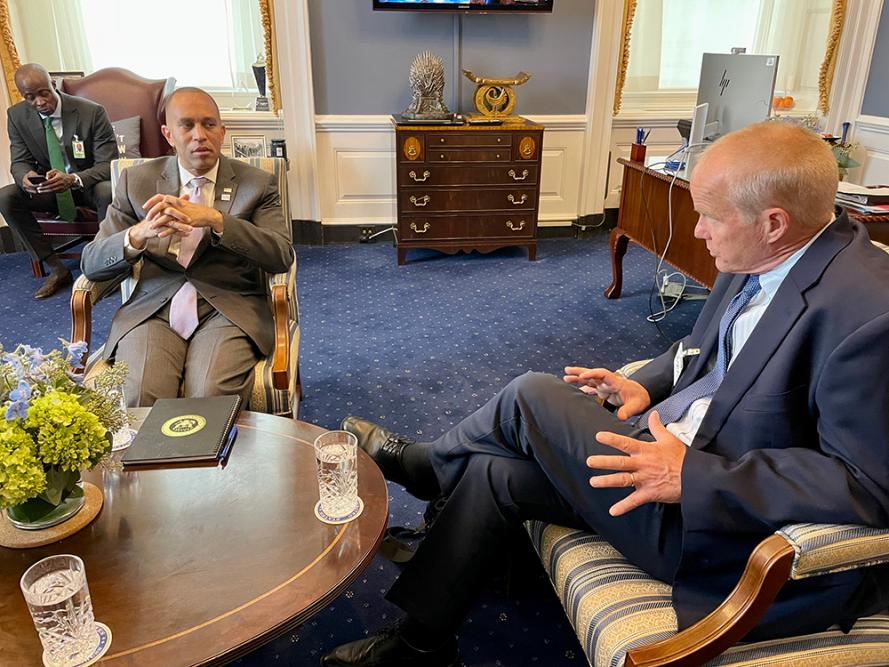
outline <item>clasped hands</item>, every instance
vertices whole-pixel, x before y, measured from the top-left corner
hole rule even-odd
[[[137,224],[130,228],[129,239],[134,248],[139,250],[143,249],[146,241],[152,238],[164,238],[175,235],[181,237],[189,235],[194,227],[209,227],[218,234],[222,234],[224,219],[219,210],[189,201],[189,195],[176,196],[168,194],[156,194],[143,205],[143,209],[147,211],[146,217]]]
[[[618,516],[649,502],[678,503],[681,497],[681,471],[687,446],[665,428],[655,410],[648,418],[648,428],[656,441],[650,442],[636,439],[610,432],[597,432],[596,437],[597,442],[622,452],[626,455],[595,455],[587,457],[586,464],[590,469],[616,471],[610,474],[595,475],[590,478],[592,488],[624,488],[635,487],[634,491],[611,507],[609,513],[613,516]],[[616,416],[622,420],[641,414],[651,406],[651,400],[647,390],[639,383],[602,368],[566,367],[563,379],[566,383],[577,385],[581,391],[598,396],[620,406]]]

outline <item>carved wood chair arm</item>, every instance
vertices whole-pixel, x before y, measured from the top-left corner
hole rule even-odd
[[[271,289],[271,296],[275,335],[272,365],[272,379],[274,388],[280,390],[287,390],[289,386],[290,349],[289,330],[289,310],[287,290],[285,285],[273,285]]]
[[[629,651],[626,656],[625,667],[686,666],[699,665],[715,657],[738,642],[756,625],[789,577],[795,553],[792,544],[776,533],[763,540],[752,553],[738,583],[730,594],[715,610],[695,624],[670,638]]]

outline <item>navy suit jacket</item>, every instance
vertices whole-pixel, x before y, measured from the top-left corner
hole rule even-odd
[[[752,550],[759,541],[785,524],[799,522],[859,524],[889,529],[889,255],[871,244],[865,228],[838,211],[838,219],[815,241],[789,273],[716,392],[683,463],[681,504],[665,510],[680,513],[684,536],[681,561],[674,580],[674,601],[681,627],[686,627],[714,609],[735,585]],[[889,586],[886,569],[870,568],[788,583],[757,629],[759,637],[807,631],[840,618],[851,619],[889,606]],[[702,353],[687,365],[674,388],[679,391],[704,374],[714,361],[719,321],[733,296],[740,291],[746,275],[721,274],[691,334],[683,341],[686,348],[699,347]],[[673,390],[673,358],[677,344],[632,377],[649,390],[654,405]]]

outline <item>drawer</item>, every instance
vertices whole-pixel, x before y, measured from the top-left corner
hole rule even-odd
[[[426,156],[427,161],[431,163],[452,162],[510,162],[512,158],[512,149],[508,146],[501,148],[440,148],[431,143]]]
[[[493,133],[481,131],[474,131],[458,133],[456,132],[450,133],[429,133],[427,136],[428,148],[462,146],[487,147],[510,146],[512,139],[511,134],[507,133]]]
[[[398,170],[398,182],[400,186],[415,186],[419,185],[430,186],[475,185],[535,185],[538,181],[538,166],[534,164],[510,164],[486,166],[476,165],[447,166],[443,165],[423,165],[419,167],[403,163]]]
[[[537,187],[495,188],[411,188],[400,188],[399,197],[400,211],[405,214],[418,213],[462,211],[521,210],[535,210],[537,203]]]
[[[514,238],[523,239],[534,238],[536,230],[536,215],[532,211],[530,214],[506,215],[446,216],[404,216],[398,220],[398,241],[458,240],[463,239],[491,239]]]

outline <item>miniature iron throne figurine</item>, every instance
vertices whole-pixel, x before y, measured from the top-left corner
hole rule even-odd
[[[444,75],[444,68],[442,60],[427,50],[417,56],[410,69],[409,80],[412,92],[412,101],[402,115],[408,119],[448,119],[453,116],[443,101]]]

